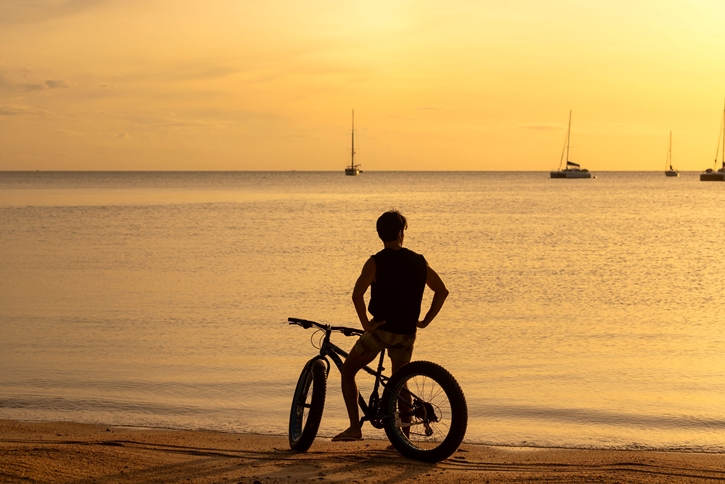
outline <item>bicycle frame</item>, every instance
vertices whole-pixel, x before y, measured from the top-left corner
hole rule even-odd
[[[362,395],[358,392],[358,402],[363,414],[360,422],[361,426],[365,421],[369,421],[374,428],[383,429],[382,421],[386,416],[381,415],[379,406],[380,402],[379,387],[385,388],[389,378],[381,373],[385,370],[383,364],[386,351],[384,348],[380,354],[376,371],[366,365],[361,369],[375,378],[374,385],[367,404]],[[365,333],[364,331],[343,327],[335,327],[328,325],[324,325],[310,321],[289,318],[290,324],[299,324],[304,327],[316,326],[325,333],[318,356],[311,359],[309,363],[316,360],[323,360],[327,367],[327,372],[329,376],[330,366],[328,356],[334,363],[340,372],[344,363],[341,357],[346,358],[350,355],[329,340],[333,331],[339,331],[348,336]],[[392,415],[386,418],[394,418]]]
[[[380,354],[376,371],[368,366],[364,366],[362,370],[374,377],[375,381],[367,403],[363,397],[362,394],[358,393],[358,403],[362,411],[363,415],[360,422],[361,426],[366,420],[370,422],[372,426],[379,429],[383,428],[382,420],[379,407],[380,400],[379,391],[381,385],[384,389],[389,378],[381,373],[385,370],[383,364],[386,351],[384,348]],[[320,329],[326,332],[321,346],[319,355],[311,360],[322,359],[327,366],[327,372],[329,376],[330,364],[326,357],[328,357],[332,360],[339,371],[341,371],[343,363],[341,356],[346,359],[349,354],[330,341],[332,328],[328,326],[328,328]]]

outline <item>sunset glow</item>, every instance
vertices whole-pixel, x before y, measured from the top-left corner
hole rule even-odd
[[[712,166],[725,96],[725,42],[722,32],[725,3],[709,0],[644,2],[564,0],[547,2],[379,1],[357,2],[307,1],[71,0],[4,0],[0,8],[0,170],[342,170],[349,161],[350,111],[355,108],[357,158],[364,170],[550,170],[558,166],[570,109],[572,110],[571,159],[591,170],[662,170],[670,130],[673,134],[673,163],[677,169],[698,171]]]

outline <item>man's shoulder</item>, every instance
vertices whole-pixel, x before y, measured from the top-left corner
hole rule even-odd
[[[416,267],[417,268],[427,268],[427,261],[423,255],[415,252],[407,248],[403,247],[396,250],[394,249],[386,248],[373,255],[371,258],[377,270],[383,269],[389,266],[393,266],[397,267],[401,265],[410,268]]]
[[[372,256],[373,258],[380,257],[391,257],[395,256],[404,257],[423,257],[422,255],[412,250],[405,247],[402,247],[398,249],[385,248],[381,250],[377,253]]]
[[[407,250],[406,255],[409,257],[418,259],[423,260],[425,260],[425,257],[421,254],[409,249],[405,248],[403,248],[403,250]]]

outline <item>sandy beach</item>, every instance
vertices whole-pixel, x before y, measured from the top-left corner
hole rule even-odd
[[[21,422],[2,420],[0,424],[0,483],[48,482],[99,483],[132,482],[236,483],[319,482],[437,482],[570,482],[694,482],[725,481],[725,454],[670,452],[512,448],[465,444],[450,458],[435,465],[404,459],[395,450],[387,450],[387,441],[373,440],[351,443],[333,443],[326,439],[318,439],[307,453],[296,453],[289,450],[286,437],[282,436],[119,427],[55,422]]]

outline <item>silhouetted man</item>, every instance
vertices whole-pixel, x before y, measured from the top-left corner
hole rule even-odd
[[[358,408],[358,391],[355,378],[360,369],[371,362],[384,348],[388,349],[393,373],[411,360],[417,328],[426,328],[440,311],[449,292],[439,276],[427,263],[423,256],[403,247],[404,234],[407,224],[405,217],[397,211],[391,210],[381,215],[377,221],[377,232],[384,245],[382,250],[367,260],[353,290],[352,299],[361,324],[365,332],[357,341],[343,365],[341,374],[342,391],[350,422],[350,428],[333,437],[332,441],[352,441],[362,439]],[[431,305],[423,320],[419,320],[423,293],[427,284],[434,293]],[[371,294],[368,308],[373,317],[369,320],[363,296],[370,286]]]

